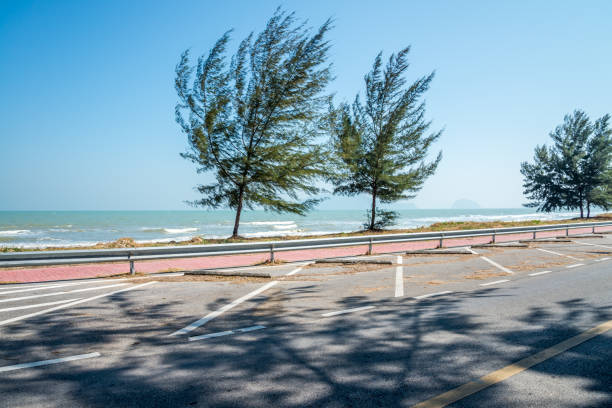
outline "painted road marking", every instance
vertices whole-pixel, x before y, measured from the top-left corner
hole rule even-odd
[[[73,293],[78,293],[87,291],[91,291],[98,290],[127,285],[127,283],[123,283],[119,284],[109,285],[98,287],[72,290],[70,291],[63,291],[38,295],[32,295],[19,297],[15,298],[5,299],[1,299],[0,302],[1,303],[31,299],[45,297],[54,296]]]
[[[488,258],[484,256],[479,257],[492,265],[505,272],[511,274],[515,274],[512,271],[495,262]]]
[[[574,260],[578,260],[581,261],[582,259],[574,257],[569,255],[563,254],[557,252],[544,249],[540,248],[536,248],[536,250],[540,250],[539,251],[548,253],[563,257],[566,257]]]
[[[23,289],[19,289],[0,292],[0,295],[25,292],[40,290],[56,288],[70,286],[78,285],[80,283],[67,283],[65,284],[49,285],[34,287],[30,287]]]
[[[11,286],[7,286],[0,284],[0,290],[11,289],[28,289],[32,291],[39,289],[48,289],[67,286],[83,285],[88,284],[94,284],[108,282],[115,282],[124,281],[128,278],[120,278],[118,279],[85,279],[81,281],[73,282],[75,281],[63,281],[60,283],[46,284],[42,284],[46,282],[25,283]],[[4,294],[4,292],[0,293],[0,294]],[[12,293],[18,293],[17,291]]]
[[[356,312],[375,308],[375,306],[362,306],[364,307],[360,307],[348,309],[332,312],[325,313],[320,316],[324,317],[330,317],[338,315]]]
[[[611,259],[608,257],[603,257],[605,258],[601,258],[600,261],[605,261]]]
[[[19,321],[32,317],[40,315],[58,310],[66,308],[79,304],[104,297],[111,296],[115,294],[124,292],[140,288],[156,283],[156,281],[153,281],[138,285],[95,296],[88,298],[83,299],[51,308],[21,316],[5,320],[0,322],[0,326]]]
[[[169,336],[174,336],[188,333],[203,325],[227,311],[256,296],[279,283],[280,282],[276,280],[270,282],[255,290],[239,298],[215,311],[210,313],[198,320],[170,334]],[[286,276],[293,275],[303,268],[302,266],[289,272]]]
[[[567,266],[565,267],[569,269],[581,266],[584,266],[584,264],[580,263],[576,264],[575,264]]]
[[[14,365],[8,366],[0,367],[0,372],[5,372],[28,368],[60,363],[85,359],[99,357],[101,353],[96,352],[92,353],[84,354],[61,358],[41,361]]]
[[[4,312],[11,311],[27,309],[41,307],[55,305],[65,303],[82,299],[83,298],[77,298],[75,299],[61,300],[59,301],[43,303],[30,305],[13,307],[8,308],[0,309],[0,312]]]
[[[550,273],[553,271],[540,271],[542,272],[537,272],[529,274],[529,276],[537,276]]]
[[[230,335],[232,334],[236,334],[249,332],[262,329],[266,327],[261,325],[255,325],[257,326],[252,326],[244,328],[226,331],[208,334],[196,336],[189,337],[188,340],[190,341],[194,341],[212,338]]]
[[[416,299],[422,299],[435,296],[443,295],[448,294],[453,292],[451,291],[441,291],[443,292],[439,292],[427,294],[413,297]]]
[[[403,267],[401,266],[396,266],[395,277],[395,297],[400,297],[404,296],[403,272]],[[397,256],[397,264],[400,265],[402,264],[402,256]]]
[[[476,393],[492,385],[499,383],[540,363],[558,355],[570,349],[612,329],[612,319],[582,333],[532,355],[517,362],[500,369],[492,372],[474,381],[469,382],[449,391],[427,400],[413,406],[413,408],[425,408],[444,407],[468,396]]]
[[[300,271],[303,267],[308,265],[312,263],[312,262],[304,264],[303,265],[297,268],[296,268],[285,275],[286,276],[291,276],[295,274]]]
[[[478,255],[478,252],[474,251],[471,247],[465,247],[465,249],[466,249],[472,253],[473,254]]]
[[[579,244],[593,246],[600,247],[608,249],[612,249],[612,247],[608,246],[595,244],[589,243],[578,241],[574,241],[574,242]]]
[[[485,283],[480,284],[480,286],[487,286],[496,284],[501,283],[508,282],[511,280],[505,279],[503,280],[499,280],[491,282]]]

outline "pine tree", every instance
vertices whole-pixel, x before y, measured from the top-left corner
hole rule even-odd
[[[586,209],[588,219],[592,204],[606,209],[612,207],[612,168],[612,132],[609,127],[609,115],[604,116],[592,124],[586,113],[578,110],[564,117],[564,123],[550,133],[553,143],[552,147],[536,146],[533,165],[524,161],[521,165],[521,172],[524,177],[524,194],[532,201],[525,205],[547,212],[563,209],[579,209],[582,218]]]
[[[230,31],[224,34],[206,56],[200,57],[194,67],[190,66],[189,51],[184,52],[176,68],[175,87],[180,101],[176,108],[176,119],[188,138],[189,150],[181,156],[197,164],[199,172],[214,172],[215,183],[196,187],[205,197],[190,204],[211,208],[226,206],[236,211],[232,238],[237,237],[242,209],[257,207],[278,212],[303,214],[318,203],[318,199],[298,200],[302,196],[312,196],[320,192],[315,181],[325,173],[324,149],[316,142],[321,133],[320,118],[330,98],[323,93],[331,78],[330,66],[327,62],[329,45],[325,37],[331,27],[330,19],[314,32],[279,8],[268,22],[264,30],[256,35],[252,33],[242,41],[228,65],[226,61],[226,48],[230,39]]]
[[[427,163],[425,159],[430,145],[439,138],[441,132],[427,133],[431,123],[424,120],[425,106],[421,99],[432,81],[434,73],[420,78],[408,86],[404,75],[409,65],[407,59],[410,48],[406,47],[396,54],[391,55],[384,69],[382,65],[382,53],[377,54],[371,71],[365,77],[365,103],[357,95],[352,105],[344,103],[336,109],[331,108],[330,125],[335,163],[338,169],[329,179],[335,186],[334,193],[349,196],[365,193],[371,195],[371,205],[364,228],[371,230],[379,230],[394,223],[396,212],[384,211],[377,208],[377,202],[391,203],[401,199],[413,198],[428,177],[434,173],[441,158],[441,152],[434,161]]]

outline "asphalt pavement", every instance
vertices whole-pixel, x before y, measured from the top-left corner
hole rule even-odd
[[[535,243],[526,248],[471,248],[466,255],[433,254],[421,255],[392,254],[350,258],[364,263],[298,263],[242,269],[269,272],[272,278],[185,276],[179,273],[126,279],[88,280],[0,286],[0,407],[130,406],[227,407],[297,406],[351,407],[408,406],[522,406],[563,407],[612,406],[612,235],[604,238],[582,238],[569,242]],[[367,260],[389,260],[392,264],[371,263]]]

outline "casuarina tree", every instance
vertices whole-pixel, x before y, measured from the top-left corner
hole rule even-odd
[[[333,149],[337,170],[329,179],[335,186],[334,193],[349,196],[367,194],[371,196],[371,204],[364,227],[369,230],[379,230],[392,224],[396,217],[396,212],[380,210],[377,203],[390,203],[403,199],[413,198],[428,177],[434,173],[441,158],[441,152],[433,161],[427,162],[426,157],[431,144],[439,138],[441,131],[429,132],[430,122],[425,120],[425,105],[421,98],[428,89],[433,78],[433,73],[408,84],[405,74],[409,66],[407,59],[410,47],[406,47],[396,54],[392,54],[383,69],[382,53],[378,53],[371,70],[365,77],[365,101],[358,94],[351,105],[345,103],[331,110],[330,121]]]
[[[238,237],[240,219],[243,208],[261,208],[278,212],[304,214],[320,200],[311,197],[320,192],[315,181],[325,173],[324,149],[318,143],[321,130],[321,113],[325,113],[329,98],[324,92],[331,78],[330,65],[327,61],[330,46],[325,37],[330,29],[330,20],[314,31],[297,21],[294,15],[278,9],[260,34],[251,34],[240,43],[237,50],[228,63],[226,48],[230,39],[230,32],[224,33],[207,55],[200,57],[193,66],[188,51],[184,52],[176,68],[175,87],[180,101],[176,108],[176,119],[188,138],[189,150],[181,155],[196,164],[199,172],[208,172],[214,174],[214,182],[196,187],[204,197],[190,204],[211,208],[226,206],[236,211],[232,237]]]
[[[524,193],[530,201],[526,206],[547,212],[564,209],[572,210],[579,209],[581,218],[586,214],[589,218],[592,205],[606,209],[612,207],[612,130],[609,125],[610,116],[606,115],[592,123],[584,111],[577,110],[564,117],[564,123],[551,132],[552,146],[535,146],[534,163],[522,162],[521,171],[524,177]]]

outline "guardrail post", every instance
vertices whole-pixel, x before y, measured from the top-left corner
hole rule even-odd
[[[533,233],[532,239],[533,238],[535,241],[536,237],[536,231],[534,228]]]
[[[443,240],[444,234],[442,233],[439,240],[439,248],[442,248],[443,246]]]
[[[271,244],[270,249],[270,262],[273,263],[275,262],[274,245],[275,244]]]
[[[592,233],[595,234],[595,226],[593,226],[592,229]]]
[[[566,237],[569,236],[569,227],[566,227]]]
[[[496,230],[494,230],[492,236],[492,243],[495,244],[496,242]]]
[[[370,236],[369,241],[368,247],[368,251],[367,255],[372,255],[373,251],[373,240]]]
[[[130,275],[135,275],[135,271],[134,262],[131,258],[131,254],[128,254],[128,259],[130,267]]]

